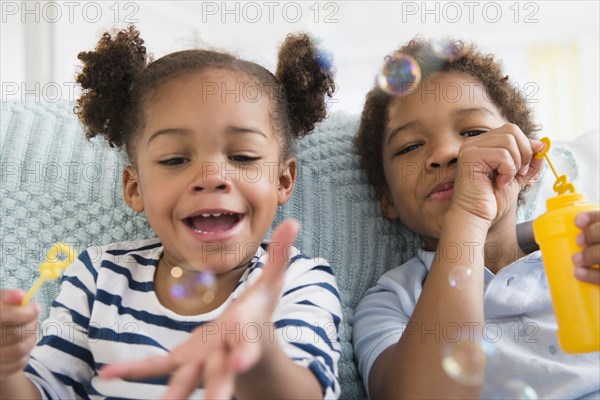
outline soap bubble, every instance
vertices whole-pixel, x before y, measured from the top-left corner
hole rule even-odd
[[[470,267],[458,266],[459,267],[454,267],[449,271],[448,280],[450,286],[454,288],[461,289],[465,287],[470,279],[472,275],[473,271]]]
[[[484,340],[480,339],[474,339],[472,340],[460,340],[456,342],[447,344],[442,351],[442,367],[446,374],[458,383],[466,385],[475,386],[484,383],[486,360],[488,356],[492,356],[494,351],[493,346]]]
[[[214,300],[216,287],[216,279],[215,274],[211,271],[184,271],[179,267],[174,267],[171,271],[171,275],[178,280],[174,284],[170,286],[169,292],[171,296],[176,299],[180,299],[199,298],[206,303],[210,303]]]
[[[332,69],[333,65],[333,57],[332,53],[326,50],[319,47],[317,48],[316,49],[316,60],[318,64],[323,70],[328,71]]]
[[[391,95],[400,96],[407,94],[415,90],[419,84],[421,79],[421,71],[419,65],[415,59],[409,55],[401,54],[397,54],[392,56],[386,56],[384,63],[377,77],[377,83],[382,90]]]
[[[446,60],[450,62],[457,60],[464,56],[466,53],[466,47],[462,41],[455,41],[449,38],[443,38],[439,39],[434,39],[430,42],[432,51],[438,58]]]
[[[539,397],[535,390],[532,387],[521,381],[516,379],[512,379],[507,381],[499,387],[495,388],[492,395],[492,400],[535,400],[539,399]]]

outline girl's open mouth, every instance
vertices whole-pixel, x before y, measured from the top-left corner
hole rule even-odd
[[[242,218],[244,214],[237,213],[225,212],[223,213],[203,213],[193,216],[185,218],[184,221],[188,227],[190,227],[194,232],[206,235],[217,235],[228,231],[234,227]]]

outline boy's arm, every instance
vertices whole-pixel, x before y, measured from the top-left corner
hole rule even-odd
[[[543,148],[542,142],[529,140],[516,125],[507,124],[465,141],[458,152],[456,166],[458,170],[453,189],[452,203],[444,217],[434,260],[409,323],[412,329],[442,330],[449,324],[462,327],[480,337],[484,325],[483,302],[484,247],[489,230],[493,223],[513,212],[519,192],[538,173],[541,160],[533,159],[533,154]],[[442,369],[442,352],[446,344],[444,340],[421,340],[421,335],[414,335],[405,330],[399,342],[382,353],[375,362],[369,377],[370,394],[374,397],[395,398],[471,398],[480,396],[482,384],[462,385],[452,380]],[[457,290],[449,285],[448,276],[454,267],[469,267],[472,273],[467,283]],[[485,363],[480,363],[478,373],[484,374]]]
[[[454,212],[449,211],[446,217],[436,254],[440,255],[433,262],[415,309],[409,321],[412,329],[406,329],[397,344],[384,351],[376,360],[369,375],[369,393],[372,398],[475,398],[480,396],[481,385],[473,386],[460,385],[449,377],[442,368],[442,353],[446,344],[442,335],[430,335],[435,329],[442,333],[446,324],[458,325],[466,330],[473,329],[475,334],[480,333],[484,323],[483,310],[483,282],[484,264],[482,247],[485,241],[489,227],[468,213]],[[456,266],[470,267],[472,271],[468,284],[458,290],[450,286],[448,282],[449,271]],[[442,255],[449,250],[456,251],[453,255],[452,262]],[[440,336],[443,340],[433,340]],[[460,254],[457,260],[454,254]]]

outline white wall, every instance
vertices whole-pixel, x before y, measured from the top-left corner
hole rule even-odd
[[[292,31],[308,31],[322,38],[324,47],[334,53],[339,91],[330,108],[359,114],[366,93],[384,56],[418,33],[426,37],[450,35],[474,40],[485,50],[493,53],[503,60],[507,73],[529,96],[546,133],[554,139],[571,138],[598,126],[599,94],[599,1],[462,1],[452,2],[430,1],[305,1],[290,2],[270,1],[203,1],[168,2],[164,1],[74,1],[60,2],[38,1],[1,1],[2,18],[0,57],[1,61],[2,101],[20,101],[34,97],[53,101],[59,97],[74,100],[76,93],[72,82],[78,63],[76,56],[79,51],[92,49],[101,32],[115,25],[121,27],[130,22],[136,22],[150,51],[158,56],[187,47],[201,45],[226,49],[274,69],[277,45]],[[531,58],[532,48],[542,51],[537,63]]]

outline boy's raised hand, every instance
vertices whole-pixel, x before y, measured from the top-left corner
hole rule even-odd
[[[600,265],[600,210],[595,210],[582,213],[576,216],[575,221],[576,226],[584,231],[577,236],[576,241],[579,246],[583,247],[582,251],[573,255],[573,262],[576,266],[574,273],[575,277],[582,281],[596,284],[600,284],[600,269],[592,267]]]
[[[534,154],[542,150],[544,146],[542,142],[527,138],[518,126],[508,123],[502,126],[466,140],[460,148],[457,163],[458,172],[452,200],[453,204],[469,212],[491,224],[511,209],[516,203],[519,192],[539,174],[543,160],[534,158]]]
[[[22,306],[21,302],[25,295],[23,291],[16,289],[2,290],[0,293],[0,323],[1,327],[0,358],[0,383],[7,378],[21,371],[26,367],[31,351],[36,344],[37,320],[39,313],[39,306],[33,302]]]
[[[259,364],[267,353],[266,348],[272,345],[273,335],[260,332],[248,341],[243,335],[245,324],[264,330],[272,328],[272,315],[281,294],[285,273],[289,260],[283,250],[293,243],[299,230],[299,223],[293,219],[281,223],[273,233],[271,243],[268,249],[268,259],[264,266],[260,278],[239,297],[225,312],[220,318],[195,329],[189,338],[167,355],[147,358],[143,360],[107,366],[100,372],[104,378],[130,378],[134,379],[172,374],[167,391],[163,398],[187,398],[197,387],[204,380],[205,398],[231,398],[233,394],[236,374],[246,372]],[[204,330],[210,326],[212,330],[210,334]],[[215,326],[219,333],[214,334]],[[222,335],[222,331],[231,333]],[[240,334],[230,334],[236,331]]]

